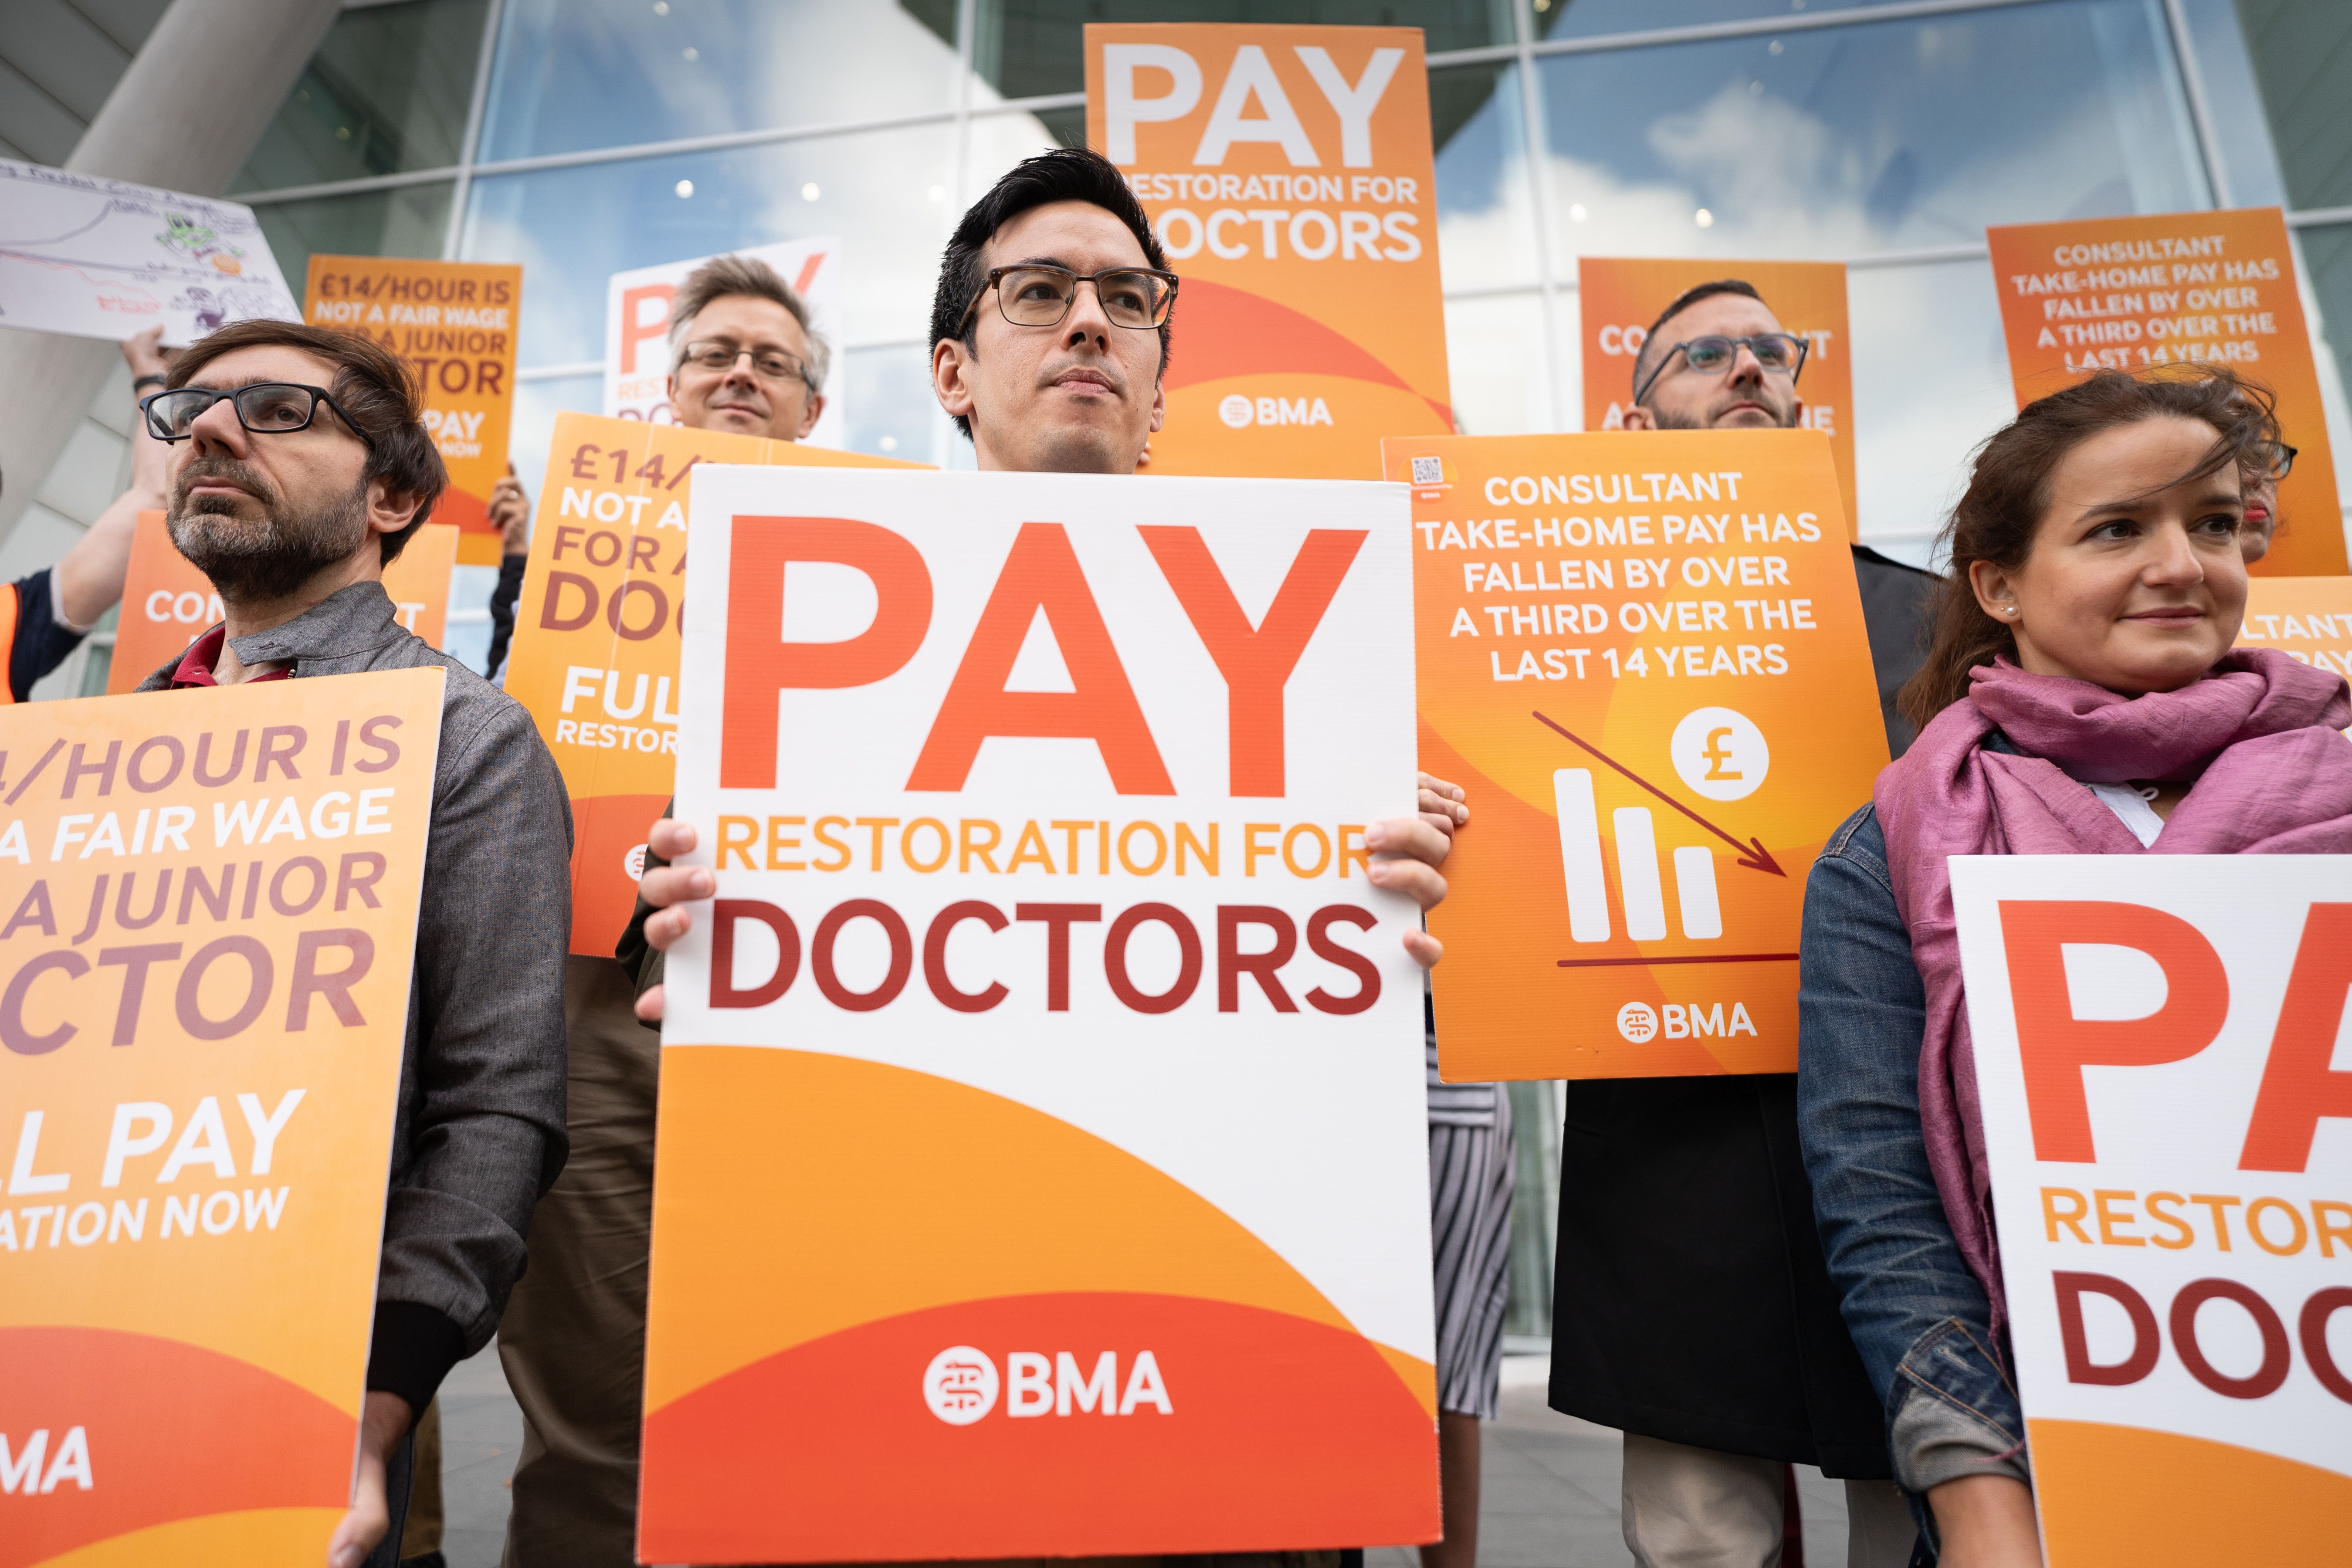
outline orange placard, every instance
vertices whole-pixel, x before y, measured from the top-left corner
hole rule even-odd
[[[207,577],[182,555],[171,539],[163,511],[140,512],[127,570],[107,687],[109,695],[126,694],[224,618],[222,603]],[[404,625],[437,648],[445,637],[452,571],[459,547],[459,531],[451,525],[429,523],[416,531],[383,578]]]
[[[1453,431],[1436,238],[1437,216],[1423,37],[1419,28],[1201,25],[1088,25],[1085,35],[1088,142],[1127,174],[1182,282],[1174,315],[1165,426],[1152,439],[1147,473],[1376,479],[1382,436]]]
[[[506,470],[512,409],[522,268],[519,265],[318,255],[310,258],[304,320],[364,334],[404,360],[417,375],[426,404],[424,419],[449,471],[450,486],[436,508],[437,515],[461,531],[458,559],[468,564],[498,564],[503,546],[487,509],[492,489]]]
[[[609,958],[633,909],[647,833],[671,795],[678,721],[680,648],[677,617],[686,555],[689,469],[700,463],[916,468],[921,465],[766,438],[709,433],[674,425],[566,413],[556,420],[504,688],[529,710],[562,770],[574,815],[572,952]]]
[[[2273,647],[2306,663],[2352,679],[2352,576],[2292,578],[2261,577],[2251,579],[2244,622],[2235,646],[2242,647]]]
[[[1413,485],[1416,640],[1422,767],[1468,789],[1473,822],[1446,864],[1450,895],[1429,919],[1449,952],[1433,975],[1442,1068],[1451,1080],[1669,1076],[1794,1070],[1798,943],[1806,871],[1836,825],[1864,802],[1888,754],[1828,438],[1816,433],[1765,430],[1397,440],[1383,444],[1391,477]]]
[[[1582,257],[1578,261],[1582,342],[1583,424],[1588,431],[1622,429],[1623,410],[1633,403],[1633,370],[1651,323],[1684,291],[1711,280],[1738,279],[1752,285],[1786,331],[1805,338],[1808,346],[1797,389],[1802,403],[1801,426],[1829,433],[1851,540],[1855,537],[1857,502],[1851,353],[1845,268],[1843,263]]]
[[[317,1563],[347,1503],[370,1333],[446,674],[418,669],[13,706],[0,721],[0,1152],[10,1173],[0,1244],[0,1568],[44,1563]]]
[[[2221,363],[2272,390],[2286,443],[2300,448],[2292,471],[2280,487],[2277,530],[2269,553],[2250,571],[2266,576],[2338,574],[2347,572],[2344,531],[2318,378],[2296,282],[2294,253],[2280,209],[2270,207],[1990,227],[1987,233],[2018,405],[2107,368],[2134,371],[2181,363]]]

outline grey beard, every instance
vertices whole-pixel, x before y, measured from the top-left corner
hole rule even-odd
[[[289,513],[281,503],[267,508],[258,524],[235,515],[230,500],[198,500],[186,510],[167,517],[168,531],[180,552],[208,577],[226,603],[266,603],[289,597],[325,569],[348,560],[367,541],[367,489],[364,481],[340,499],[309,513]]]

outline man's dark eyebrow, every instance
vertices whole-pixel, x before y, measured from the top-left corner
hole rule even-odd
[[[307,384],[299,383],[288,383],[283,377],[257,374],[226,384],[205,383],[193,377],[186,384],[187,389],[196,389],[232,392],[254,385],[268,384]],[[199,377],[205,374],[200,370],[194,374]]]

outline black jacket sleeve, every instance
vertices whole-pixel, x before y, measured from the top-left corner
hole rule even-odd
[[[70,628],[57,621],[50,570],[42,569],[0,591],[13,593],[16,600],[14,634],[9,651],[8,680],[11,698],[18,703],[26,700],[32,685],[60,665],[81,642],[86,634]]]

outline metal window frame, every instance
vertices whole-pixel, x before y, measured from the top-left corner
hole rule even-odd
[[[959,0],[957,10],[958,88],[952,103],[937,110],[751,130],[491,161],[477,157],[503,22],[504,0],[489,0],[458,162],[443,167],[246,193],[237,199],[259,206],[437,184],[451,185],[451,203],[442,248],[443,258],[457,258],[467,236],[472,187],[478,179],[933,125],[950,129],[957,207],[966,194],[971,122],[979,119],[1082,108],[1084,92],[1033,96],[986,104],[972,103],[976,0]],[[1633,30],[1570,38],[1539,39],[1530,0],[1512,0],[1513,38],[1509,43],[1431,54],[1427,68],[1502,64],[1517,68],[1523,160],[1536,227],[1537,277],[1526,282],[1447,290],[1446,302],[1525,295],[1540,300],[1550,429],[1570,428],[1558,315],[1560,296],[1577,291],[1572,267],[1555,264],[1549,192],[1541,175],[1548,155],[1538,63],[1545,59],[1758,37],[1827,31],[2063,3],[2060,0],[1901,0],[1727,22]],[[2162,0],[2161,15],[2209,189],[2216,207],[2231,205],[2231,187],[2183,0]],[[1985,258],[1986,244],[1973,243],[1851,255],[1842,258],[1851,269],[1872,269]],[[600,360],[518,369],[518,382],[542,382],[602,372]],[[2352,222],[2352,207],[2286,211],[2290,230]],[[913,340],[893,339],[845,348],[896,346]],[[388,0],[345,0],[348,7]]]

